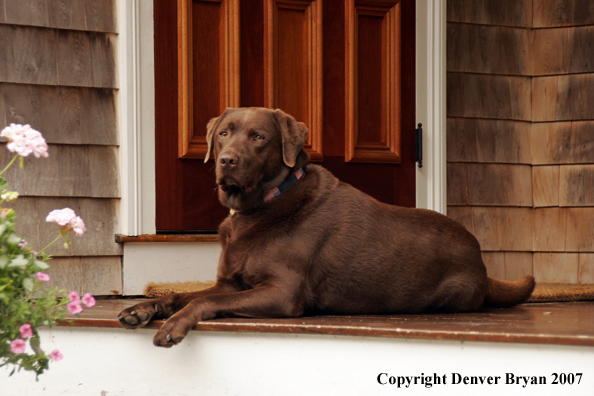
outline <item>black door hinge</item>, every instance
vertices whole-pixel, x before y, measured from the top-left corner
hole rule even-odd
[[[415,161],[416,163],[417,161],[419,169],[423,167],[423,161],[422,128],[422,123],[418,123],[418,127],[415,131]]]

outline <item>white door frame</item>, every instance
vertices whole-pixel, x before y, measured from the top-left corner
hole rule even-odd
[[[119,78],[118,107],[118,124],[120,135],[120,164],[122,195],[120,210],[119,232],[126,235],[154,234],[156,216],[154,131],[155,127],[154,94],[153,2],[144,0],[118,0],[119,50],[118,70]],[[416,0],[416,120],[423,124],[423,168],[416,168],[416,194],[417,206],[446,213],[446,97],[446,0]]]

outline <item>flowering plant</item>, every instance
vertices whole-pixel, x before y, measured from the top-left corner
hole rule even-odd
[[[11,375],[17,368],[34,371],[38,376],[48,368],[50,360],[59,361],[64,357],[57,349],[48,355],[41,348],[38,327],[55,325],[59,321],[64,321],[66,313],[77,314],[82,311],[81,300],[88,308],[95,304],[94,297],[87,293],[81,299],[76,292],[69,292],[55,288],[42,287],[44,283],[50,280],[50,276],[45,272],[51,267],[46,263],[51,257],[45,250],[63,237],[69,245],[69,233],[82,236],[86,230],[83,220],[70,208],[51,211],[46,218],[46,222],[55,222],[59,227],[59,236],[39,252],[33,250],[26,240],[15,233],[16,215],[14,209],[3,207],[5,202],[11,202],[18,198],[18,193],[7,190],[8,181],[2,176],[19,157],[23,169],[25,157],[32,153],[38,158],[48,157],[47,144],[41,134],[27,125],[12,124],[1,131],[0,136],[8,138],[7,149],[16,154],[0,174],[0,366],[15,365]]]

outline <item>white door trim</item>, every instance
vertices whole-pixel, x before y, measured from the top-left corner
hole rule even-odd
[[[137,0],[117,0],[118,22],[119,35],[118,40],[118,68],[119,82],[118,105],[118,124],[120,140],[120,169],[122,193],[120,210],[119,233],[127,235],[155,234],[156,230],[155,155],[154,50],[153,1]]]
[[[417,123],[423,123],[423,168],[417,168],[416,177],[416,187],[417,207],[431,209],[445,214],[447,210],[446,193],[446,0],[416,0],[416,115]]]

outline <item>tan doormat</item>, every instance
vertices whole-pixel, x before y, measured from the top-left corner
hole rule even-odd
[[[590,301],[594,300],[594,284],[577,284],[555,283],[537,283],[536,287],[530,298],[527,302],[558,302],[581,301]],[[151,282],[146,285],[144,292],[145,296],[151,298],[163,296],[173,292],[179,293],[199,291],[214,286],[214,281],[207,282],[187,282],[159,283]]]
[[[537,283],[535,289],[527,302],[559,302],[582,301],[590,301],[594,300],[594,284],[578,284],[556,283]]]

